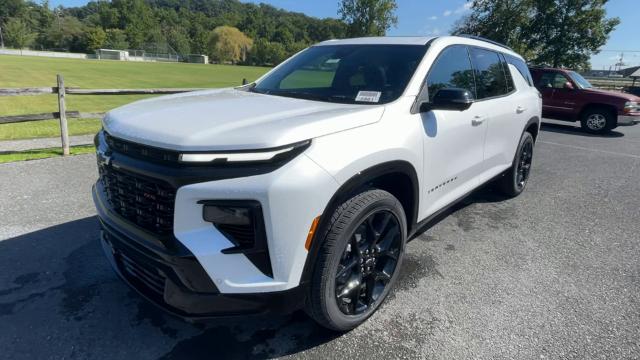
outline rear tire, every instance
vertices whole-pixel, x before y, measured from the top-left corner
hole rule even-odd
[[[306,304],[306,312],[321,325],[334,331],[345,331],[353,329],[362,323],[378,309],[395,283],[402,263],[407,235],[406,217],[401,204],[395,197],[386,191],[374,189],[357,194],[336,208],[331,215],[331,220],[323,236],[315,241],[322,241],[313,271]]]
[[[515,156],[512,165],[497,181],[498,189],[503,195],[510,197],[515,197],[521,194],[524,190],[528,181],[531,169],[533,158],[533,154],[534,142],[532,134],[528,132],[524,132],[522,136]]]
[[[608,109],[603,107],[593,107],[585,110],[581,117],[581,126],[584,131],[595,134],[601,134],[607,132],[616,127],[616,119],[615,114]]]

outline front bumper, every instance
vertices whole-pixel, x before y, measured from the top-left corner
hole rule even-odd
[[[624,115],[618,115],[617,122],[618,120],[618,124],[627,125],[631,125],[640,122],[640,112],[636,112],[638,113],[632,113]]]
[[[102,243],[114,267],[124,280],[145,297],[173,314],[186,318],[202,318],[255,313],[291,311],[299,307],[304,298],[305,282],[303,278],[307,256],[305,241],[314,218],[321,214],[338,185],[334,178],[303,154],[282,163],[262,166],[188,166],[172,163],[175,154],[133,143],[121,145],[112,140],[110,144],[102,132],[95,138],[101,179],[94,186],[93,197],[102,226]],[[273,273],[267,273],[257,265],[249,254],[224,252],[235,245],[228,236],[203,218],[203,202],[224,200],[251,201],[261,203],[268,257]]]
[[[100,182],[93,187],[93,196],[101,224],[101,241],[103,249],[113,268],[121,278],[141,295],[167,312],[187,320],[194,320],[252,314],[261,314],[269,312],[286,313],[300,308],[303,304],[304,288],[300,286],[285,291],[248,294],[222,294],[211,280],[199,262],[189,250],[176,241],[175,246],[168,248],[152,236],[129,223],[110,210],[104,198]]]

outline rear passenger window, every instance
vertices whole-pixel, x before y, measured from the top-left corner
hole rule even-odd
[[[509,55],[505,55],[505,57],[508,63],[512,65],[516,68],[531,87],[535,86],[534,85],[534,82],[528,67],[524,61],[514,56]]]
[[[509,92],[507,84],[507,80],[501,59],[498,53],[488,50],[477,48],[470,48],[471,60],[473,64],[476,76],[476,83],[477,99],[484,99],[504,95]]]
[[[505,58],[504,54],[500,54],[500,59],[502,63],[503,70],[506,78],[506,89],[507,93],[511,93],[510,92],[515,90],[515,86],[514,84],[512,75],[508,65],[505,59]]]
[[[445,88],[460,88],[468,90],[475,95],[475,86],[473,72],[469,59],[469,55],[465,46],[451,46],[442,51],[432,66],[427,77],[426,84],[428,90],[429,100],[431,101],[438,90]]]

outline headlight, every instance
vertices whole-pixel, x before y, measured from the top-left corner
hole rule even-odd
[[[625,103],[624,110],[625,113],[628,113],[636,111],[638,108],[638,103],[634,101],[630,101]]]
[[[209,163],[213,162],[217,163],[222,162],[244,163],[249,162],[275,162],[280,160],[289,159],[303,151],[310,144],[310,140],[278,148],[262,150],[248,151],[211,152],[203,153],[184,153],[179,155],[180,162],[185,163]]]

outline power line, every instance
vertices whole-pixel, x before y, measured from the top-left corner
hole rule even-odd
[[[617,53],[624,52],[639,52],[640,54],[640,50],[611,50],[608,49],[604,50],[598,50],[601,52],[619,52]]]

